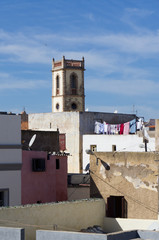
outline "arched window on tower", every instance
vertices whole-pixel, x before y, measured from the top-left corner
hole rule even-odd
[[[71,92],[72,95],[76,95],[77,93],[77,75],[74,73],[72,73],[70,77]]]
[[[57,74],[56,81],[56,95],[60,94],[59,93],[59,89],[60,85],[59,80],[59,76]]]

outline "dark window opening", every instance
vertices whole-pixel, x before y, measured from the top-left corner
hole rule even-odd
[[[71,93],[72,95],[76,95],[77,93],[77,78],[75,74],[72,74],[70,78],[71,82]]]
[[[116,145],[112,145],[112,152],[116,151]]]
[[[58,159],[56,159],[56,169],[60,169],[60,160]]]
[[[9,190],[7,189],[2,190],[1,188],[0,193],[0,207],[7,206],[9,206]]]
[[[73,102],[71,106],[73,110],[76,110],[77,109],[77,105],[74,103]]]
[[[59,76],[57,76],[56,79],[56,94],[59,94],[59,87],[60,85],[59,80]]]
[[[4,192],[0,192],[0,207],[4,206]]]
[[[57,102],[56,107],[56,109],[59,110],[59,104]]]
[[[33,158],[32,161],[32,171],[37,172],[41,172],[45,171],[45,159],[43,158]]]
[[[127,202],[123,196],[109,196],[111,197],[107,198],[107,210],[106,215],[107,217],[118,218],[127,218]]]

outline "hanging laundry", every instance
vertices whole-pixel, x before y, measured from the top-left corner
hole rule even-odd
[[[111,134],[113,134],[114,136],[115,132],[115,125],[111,125]]]
[[[111,126],[112,125],[108,124],[107,131],[110,136],[111,133]]]
[[[124,124],[121,124],[120,127],[120,135],[123,134],[124,128]]]
[[[143,123],[143,119],[141,118],[139,118],[137,122],[137,131],[143,130],[142,129]]]
[[[131,123],[127,122],[125,123],[124,124],[124,128],[123,133],[124,135],[128,135],[129,134],[130,126],[129,128],[130,124]]]
[[[95,127],[94,132],[97,134],[101,133],[100,132],[100,127],[101,123],[96,121],[95,123]]]
[[[103,123],[104,127],[104,133],[107,134],[108,132],[108,124],[105,122]]]
[[[134,119],[130,121],[130,132],[128,133],[132,133],[130,134],[136,133],[136,119]]]
[[[100,134],[104,134],[104,124],[102,123],[101,122],[99,132]]]
[[[117,133],[120,134],[120,124],[117,124]]]
[[[115,134],[116,134],[120,133],[118,131],[118,125],[115,125]]]

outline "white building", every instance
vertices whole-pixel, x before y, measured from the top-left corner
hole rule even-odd
[[[85,170],[85,168],[89,162],[89,157],[90,157],[86,152],[87,148],[93,151],[94,152],[110,152],[114,151],[121,152],[144,152],[145,150],[145,146],[143,142],[143,138],[142,134],[126,135],[113,135],[95,134],[89,134],[87,135],[83,135],[83,166]],[[147,151],[155,151],[155,136],[149,138],[149,142],[147,144]]]
[[[19,114],[19,116],[5,113],[0,113],[0,168],[0,206],[9,206],[20,205],[21,203],[21,168],[22,163],[21,140],[21,118]]]
[[[58,113],[38,113],[28,115],[28,123],[29,129],[36,130],[44,130],[48,131],[49,130],[56,131],[58,127],[60,133],[66,133],[66,152],[70,152],[70,156],[68,156],[68,173],[82,173],[84,168],[83,159],[83,134],[94,134],[94,125],[97,120],[102,119],[107,122],[114,124],[119,123],[123,123],[131,120],[135,118],[135,115],[129,114],[117,114],[109,113],[87,112],[60,112]]]

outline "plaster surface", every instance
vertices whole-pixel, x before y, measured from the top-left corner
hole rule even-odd
[[[110,170],[106,170],[102,165],[100,160],[98,162],[98,167],[96,164],[96,160],[95,156],[91,156],[90,166],[91,176],[92,181],[90,188],[91,196],[93,197],[95,193],[99,192],[105,200],[107,205],[109,196],[119,197],[117,196],[124,197],[126,204],[124,212],[125,212],[127,218],[150,219],[158,219],[158,194],[157,190],[158,184],[157,185],[158,164],[154,161],[156,158],[156,153],[151,153],[121,152],[110,153],[112,152],[97,152],[96,154],[98,158],[107,163],[110,167]]]
[[[89,160],[90,156],[86,153],[86,149],[91,149],[91,145],[96,145],[97,147],[97,152],[112,152],[112,146],[115,145],[116,145],[116,151],[119,152],[145,152],[145,148],[143,147],[141,148],[140,146],[144,146],[143,141],[143,137],[139,137],[138,135],[107,135],[92,134],[88,135],[83,135],[83,166],[84,170],[85,168],[89,162]],[[148,145],[147,143],[148,151],[149,152],[155,151],[155,138],[150,138]]]

